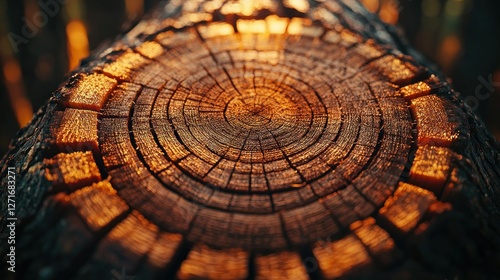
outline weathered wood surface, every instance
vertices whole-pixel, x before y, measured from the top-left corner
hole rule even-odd
[[[400,39],[396,31],[365,11],[357,1],[239,1],[176,1],[166,4],[105,50],[88,58],[18,135],[1,164],[4,179],[9,165],[17,168],[17,276],[21,279],[110,279],[123,271],[140,279],[328,279],[339,278],[410,279],[484,279],[500,277],[500,196],[500,155],[497,143],[437,72]],[[6,183],[2,180],[1,219],[2,232],[6,232]],[[0,252],[5,256],[7,248],[3,241]]]

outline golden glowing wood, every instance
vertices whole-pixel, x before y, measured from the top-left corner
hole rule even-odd
[[[53,186],[67,192],[70,192],[79,188],[101,180],[101,175],[97,165],[91,152],[87,151],[88,152],[78,152],[66,154],[64,153],[59,154],[49,159],[44,160],[44,164],[46,165],[46,178],[51,182]]]
[[[98,150],[97,132],[98,128],[98,114],[92,111],[67,108],[62,114],[61,121],[57,123],[57,127],[53,130],[55,130],[56,137],[55,141],[57,146],[62,150],[79,150],[90,149],[96,151]]]
[[[449,175],[451,162],[453,157],[453,152],[447,148],[424,145],[419,147],[416,153],[414,161],[410,171],[410,182],[416,184],[434,192],[435,194],[440,195],[443,187]]]
[[[451,120],[446,111],[445,106],[446,101],[435,95],[428,95],[411,100],[411,107],[417,122],[417,128],[419,133],[418,138],[420,144],[427,144],[443,146],[449,146],[452,142],[458,138],[459,133],[458,129],[459,125]]]
[[[390,223],[399,234],[407,234],[417,226],[432,202],[436,199],[432,193],[424,189],[405,183],[400,183],[400,184],[394,195],[387,200],[383,208],[379,211],[379,215]]]
[[[127,205],[117,194],[108,181],[102,181],[81,189],[71,194],[68,198],[70,202],[78,211],[80,215],[84,220],[85,222],[92,230],[97,231],[101,230],[112,221],[129,209]]]
[[[81,109],[85,109],[97,111],[101,109],[102,105],[108,94],[112,91],[116,84],[116,81],[101,74],[93,74],[89,75],[77,76],[70,86],[66,88],[63,92],[67,94],[63,97],[62,102],[66,107]]]
[[[1,164],[5,179],[10,165],[17,170],[16,206],[20,230],[17,256],[25,279],[111,279],[124,272],[139,279],[454,279],[459,276],[482,279],[495,274],[498,246],[499,157],[498,146],[438,73],[424,66],[428,64],[395,33],[365,10],[356,0],[329,1],[188,1],[169,1],[102,52],[94,55],[60,88],[15,141]],[[0,200],[1,209],[7,209],[5,200]],[[0,219],[5,230],[5,213]]]

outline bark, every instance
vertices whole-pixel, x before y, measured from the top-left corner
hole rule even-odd
[[[337,279],[472,279],[500,277],[499,171],[500,153],[498,144],[466,105],[459,100],[446,79],[407,44],[395,28],[384,25],[354,0],[315,2],[296,1],[249,3],[185,1],[181,4],[167,3],[106,49],[91,56],[57,91],[26,128],[20,131],[1,163],[2,178],[7,178],[8,166],[16,168],[16,257],[19,279],[108,279],[132,275],[139,279]],[[6,232],[10,216],[5,198],[0,201],[2,232]],[[2,196],[7,197],[7,180],[2,181]],[[0,251],[4,257],[9,247],[2,241]]]

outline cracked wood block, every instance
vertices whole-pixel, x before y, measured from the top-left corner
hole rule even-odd
[[[116,80],[109,78],[103,74],[93,73],[94,74],[73,77],[71,81],[62,90],[63,96],[60,101],[66,108],[84,109],[96,111],[100,110],[109,93],[113,90],[116,85]]]
[[[256,278],[257,279],[309,279],[309,277],[306,268],[302,264],[303,262],[299,254],[292,252],[282,252],[266,255],[257,256],[255,260],[255,265],[257,273]]]
[[[351,229],[366,247],[369,253],[374,259],[374,261],[383,266],[389,266],[403,258],[402,252],[396,245],[394,240],[389,233],[379,226],[374,218],[370,217],[362,221],[358,221],[352,224],[351,225]]]
[[[423,145],[428,144],[447,147],[459,138],[461,128],[465,131],[466,125],[462,125],[458,122],[452,119],[453,115],[449,112],[453,109],[445,103],[451,102],[435,95],[429,95],[427,96],[419,97],[411,100],[411,107],[417,121],[418,139],[419,143]]]
[[[114,190],[108,181],[100,181],[102,182],[95,183],[90,186],[81,189],[69,195],[68,200],[77,210],[82,218],[88,226],[88,227],[94,231],[101,231],[114,220],[126,212],[129,208],[127,204],[118,196],[116,190]]]
[[[386,202],[384,206],[379,212],[380,218],[389,223],[389,227],[399,235],[406,235],[416,227],[425,214],[432,202],[436,200],[436,197],[430,192],[421,188],[405,183],[400,183],[400,184],[393,196],[390,197]]]
[[[353,235],[351,234],[343,238],[332,242],[325,243],[321,243],[315,246],[313,250],[314,255],[318,262],[318,265],[322,272],[324,277],[328,279],[332,279],[339,278],[343,276],[353,275],[353,277],[366,277],[371,273],[372,267],[372,260],[363,244]]]
[[[154,246],[150,250],[145,260],[141,265],[141,267],[137,270],[137,274],[142,275],[146,279],[151,278],[155,279],[157,278],[161,278],[165,273],[171,269],[175,259],[177,258],[176,253],[181,250],[182,238],[180,234],[171,233],[167,232],[161,232],[154,243]]]
[[[453,278],[469,275],[485,278],[500,277],[495,262],[499,257],[500,157],[498,145],[438,72],[400,38],[354,0],[326,1],[171,1],[120,38],[109,48],[91,57],[54,95],[13,142],[2,162],[1,174],[6,176],[8,165],[17,168],[16,213],[22,229],[17,233],[20,279],[63,279],[115,278],[124,272],[138,279],[313,279],[359,278],[392,279]],[[6,200],[0,200],[0,225],[5,231],[8,217]],[[1,254],[9,248],[0,243]]]
[[[92,152],[86,151],[88,152],[61,153],[51,158],[43,160],[46,167],[46,179],[51,182],[52,186],[60,191],[71,192],[85,186],[101,180],[101,175],[98,167],[94,159]]]
[[[411,168],[409,182],[413,183],[431,191],[438,196],[440,196],[443,190],[445,183],[448,179],[450,172],[450,167],[453,157],[455,156],[452,151],[447,148],[424,145],[425,146],[420,146],[416,152],[413,164]]]
[[[181,266],[177,275],[177,279],[246,279],[248,274],[248,253],[237,249],[222,250],[222,251],[210,249],[205,246],[196,246],[191,251]]]
[[[68,108],[61,113],[60,121],[57,121],[57,128],[54,128],[56,137],[55,138],[55,143],[60,151],[71,151],[92,150],[97,152],[99,150],[97,138],[98,124],[98,114],[92,111]]]
[[[133,211],[121,221],[110,231],[105,235],[91,256],[85,261],[75,277],[83,279],[97,279],[108,273],[106,265],[99,265],[102,263],[112,262],[114,267],[120,268],[124,267],[128,267],[129,271],[135,271],[143,259],[154,245],[158,232],[158,227],[152,224],[139,213],[135,211]],[[127,252],[123,253],[121,250],[123,244],[127,244]]]

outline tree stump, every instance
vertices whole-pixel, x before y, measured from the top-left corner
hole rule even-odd
[[[2,162],[2,179],[8,176],[9,167],[16,167],[15,214],[7,211],[7,180],[2,181],[1,220],[2,232],[8,232],[9,218],[16,217],[16,271],[18,279],[127,279],[129,274],[138,279],[484,279],[500,277],[500,231],[499,216],[500,154],[498,144],[468,108],[456,96],[447,81],[401,39],[396,29],[383,24],[355,1],[224,1],[192,1],[166,3],[108,48],[91,56],[55,93],[27,127],[21,130]],[[5,258],[11,246],[2,241],[1,252]]]

